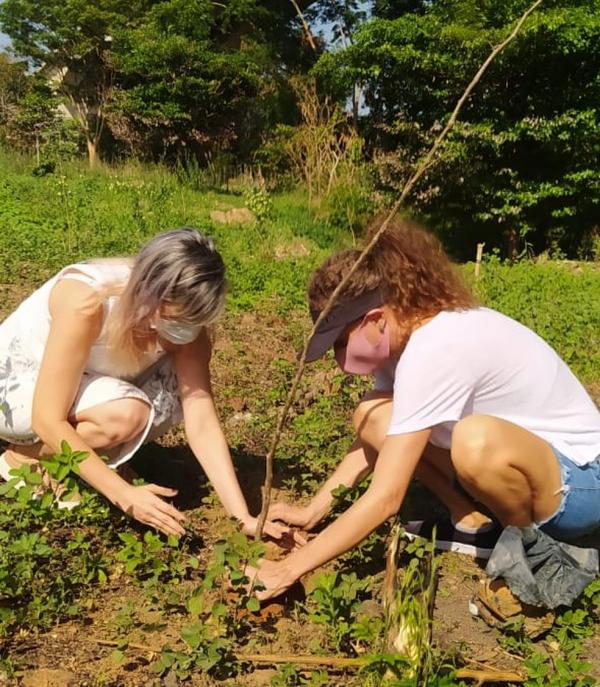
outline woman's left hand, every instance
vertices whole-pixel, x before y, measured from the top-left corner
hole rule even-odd
[[[296,582],[296,578],[291,571],[287,563],[286,559],[277,562],[263,559],[258,563],[258,568],[247,566],[245,572],[253,587],[256,585],[264,589],[254,589],[254,593],[258,600],[263,601],[274,598],[282,594],[286,591]]]
[[[304,546],[308,541],[297,531],[285,525],[267,520],[264,525],[263,532],[266,535],[282,543],[289,541],[298,546]],[[255,535],[258,518],[249,516],[241,520],[243,532],[249,535]]]

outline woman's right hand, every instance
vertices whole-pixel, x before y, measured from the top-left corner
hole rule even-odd
[[[308,531],[317,524],[313,510],[310,506],[298,506],[282,502],[276,502],[270,506],[267,517],[269,521],[278,520],[293,526],[297,526],[304,530]]]
[[[117,502],[118,506],[126,513],[139,522],[154,528],[168,535],[180,536],[186,532],[183,527],[186,517],[173,506],[159,497],[173,497],[177,494],[177,490],[152,484],[139,486],[129,485],[124,497]]]

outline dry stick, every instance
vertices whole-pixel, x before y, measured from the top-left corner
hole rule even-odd
[[[317,48],[312,33],[308,24],[300,8],[295,0],[290,0],[295,9],[298,16],[302,23],[305,34],[310,45],[312,49],[316,52]]]
[[[322,666],[341,669],[360,668],[366,666],[371,660],[363,657],[354,658],[329,656],[296,655],[254,654],[234,653],[236,660],[262,664],[289,664],[309,666]],[[454,675],[459,679],[468,679],[475,680],[480,684],[487,682],[524,682],[525,678],[520,673],[509,671],[502,671],[492,668],[485,670],[478,670],[466,668],[458,669]]]
[[[275,665],[280,664],[292,664],[304,666],[321,666],[340,669],[362,668],[368,664],[369,659],[362,657],[355,658],[331,656],[292,655],[239,653],[235,652],[233,656],[238,662],[244,662]],[[523,682],[524,678],[520,673],[500,670],[491,667],[484,670],[476,670],[468,668],[459,669],[455,674],[458,679],[474,679],[480,684],[487,682]],[[122,647],[124,651],[128,649],[144,653],[161,654],[161,649],[155,648],[134,643],[121,642],[93,637],[88,640],[101,646],[112,647]]]
[[[465,102],[493,60],[518,34],[522,26],[530,14],[541,4],[543,0],[536,0],[520,18],[507,38],[495,47],[479,69],[458,101],[446,125],[405,185],[398,199],[393,205],[380,226],[349,271],[334,290],[313,326],[310,332],[299,361],[297,371],[280,415],[270,448],[266,458],[266,470],[265,481],[262,488],[262,507],[257,523],[255,537],[260,540],[270,504],[273,473],[273,460],[283,429],[306,365],[306,358],[309,342],[321,323],[330,312],[337,298],[365,258],[378,241],[410,192],[433,162],[435,155],[449,132],[453,127]]]

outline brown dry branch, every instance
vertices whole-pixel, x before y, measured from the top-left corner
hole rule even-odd
[[[295,0],[290,0],[302,24],[304,32],[309,43],[313,51],[316,53],[317,49],[312,33],[308,24],[299,6]]]
[[[461,109],[493,60],[515,39],[529,15],[541,4],[543,0],[536,0],[522,15],[507,38],[494,47],[460,97],[446,125],[434,142],[427,154],[422,158],[413,174],[406,183],[399,197],[392,206],[379,228],[361,253],[352,267],[334,290],[313,326],[309,334],[299,361],[297,371],[278,420],[269,451],[266,457],[265,480],[262,489],[262,507],[257,523],[255,535],[257,539],[261,538],[270,503],[273,474],[273,460],[291,406],[295,398],[299,383],[304,372],[309,341],[321,323],[330,312],[338,297],[357,269],[385,231],[408,195],[426,171],[433,163],[436,155],[446,137],[455,124]]]
[[[235,659],[241,662],[246,661],[252,663],[276,665],[281,664],[289,664],[303,666],[320,666],[338,669],[364,668],[369,662],[369,658],[364,657],[353,658],[345,657],[301,655],[247,654],[241,653],[234,653]],[[466,679],[476,681],[477,685],[502,682],[521,683],[526,680],[522,674],[511,671],[500,671],[493,668],[482,670],[463,668],[457,670],[455,674],[457,679]]]
[[[351,182],[355,179],[358,169],[355,159],[355,150],[360,141],[356,131],[348,127],[347,120],[338,106],[329,97],[321,98],[314,78],[304,79],[292,77],[289,82],[295,93],[302,120],[291,138],[285,145],[285,150],[290,159],[294,171],[306,186],[308,193],[308,204],[312,207],[313,201],[329,197],[336,184],[344,180]]]
[[[232,655],[238,662],[244,662],[271,665],[290,664],[302,666],[319,666],[342,670],[347,669],[360,669],[368,664],[369,659],[365,657],[352,658],[348,657],[330,656],[262,654],[244,653],[237,652]],[[466,668],[458,669],[455,674],[458,679],[475,680],[479,685],[488,682],[509,682],[522,683],[525,679],[520,673],[508,671],[501,671],[492,667],[479,670]],[[112,647],[123,647],[124,651],[131,650],[149,654],[159,654],[162,650],[134,643],[126,643],[93,637],[88,640],[101,646]]]

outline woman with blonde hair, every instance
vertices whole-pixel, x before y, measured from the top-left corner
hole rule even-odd
[[[134,487],[112,469],[128,461],[142,444],[163,434],[183,417],[188,443],[209,478],[228,513],[238,519],[248,533],[254,530],[256,520],[248,512],[213,403],[209,364],[211,356],[210,329],[224,309],[226,291],[225,266],[211,239],[188,227],[162,233],[146,243],[135,258],[93,260],[65,267],[30,296],[0,325],[0,437],[10,443],[0,458],[0,475],[7,480],[12,478],[11,471],[26,463],[37,467],[39,458],[58,451],[63,440],[73,449],[88,454],[79,467],[81,477],[116,506],[140,522],[171,535],[183,534],[184,515],[161,497],[174,497],[175,490],[151,484]],[[269,522],[266,533],[278,537],[286,528]]]
[[[449,509],[449,519],[436,523],[438,547],[488,557],[503,526],[537,526],[558,540],[569,540],[600,527],[600,413],[586,391],[555,351],[530,329],[493,310],[478,306],[433,235],[406,220],[395,220],[352,276],[309,344],[308,360],[318,359],[333,347],[337,363],[348,373],[375,376],[374,388],[360,403],[353,417],[357,438],[338,468],[306,507],[276,502],[268,517],[310,530],[326,516],[332,503],[332,491],[340,485],[353,486],[372,470],[374,478],[365,493],[343,514],[306,545],[279,562],[263,561],[257,574],[264,585],[263,599],[278,595],[301,576],[350,549],[400,509],[413,475],[435,493]],[[309,290],[310,313],[315,321],[331,294],[358,258],[358,250],[347,250],[330,257],[313,275]],[[433,521],[411,522],[412,533],[430,535]]]

